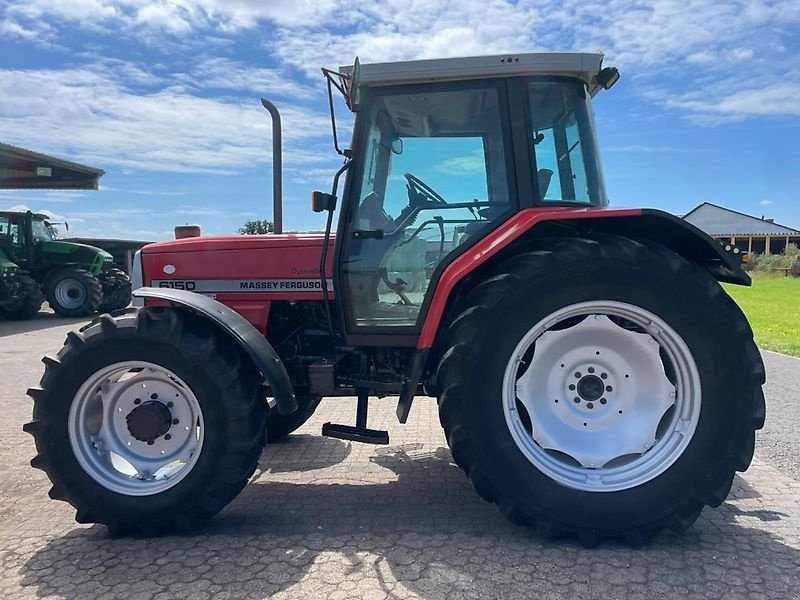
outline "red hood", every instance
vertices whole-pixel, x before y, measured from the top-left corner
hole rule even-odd
[[[274,248],[309,247],[321,248],[325,236],[320,233],[312,233],[308,234],[284,234],[221,236],[196,237],[155,243],[143,247],[143,254],[214,251],[237,250],[257,250]],[[334,236],[331,236],[332,244]]]

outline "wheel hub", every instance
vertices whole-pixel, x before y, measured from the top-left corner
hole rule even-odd
[[[86,291],[83,285],[77,280],[72,278],[68,278],[61,281],[56,285],[54,294],[57,302],[63,307],[67,309],[76,309],[81,307],[85,301],[86,297]]]
[[[128,414],[126,418],[128,430],[135,439],[152,444],[155,440],[168,432],[172,423],[172,415],[169,409],[163,403],[156,401],[148,401],[139,405]]]
[[[560,363],[565,365],[554,370],[561,378],[560,390],[563,397],[567,399],[566,403],[579,412],[581,417],[588,416],[598,417],[607,411],[611,418],[622,413],[617,413],[620,403],[613,400],[619,400],[619,393],[615,371],[620,370],[611,368],[606,361],[611,358],[611,354],[603,357],[605,361],[591,360],[599,358],[593,352],[586,352],[586,357],[582,359],[577,359],[573,356],[567,356],[557,359]],[[615,409],[612,413],[612,404]]]
[[[604,389],[605,387],[602,380],[597,375],[586,375],[581,377],[576,387],[579,395],[582,399],[588,402],[594,402],[600,399],[603,395]]]

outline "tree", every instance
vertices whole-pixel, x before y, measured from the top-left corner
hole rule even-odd
[[[239,228],[238,233],[242,235],[256,235],[272,233],[274,232],[273,222],[266,220],[260,220],[248,220],[243,227]]]

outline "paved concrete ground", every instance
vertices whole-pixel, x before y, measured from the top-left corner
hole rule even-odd
[[[531,531],[506,523],[494,506],[480,500],[450,458],[431,399],[417,400],[407,426],[396,424],[393,401],[374,402],[370,425],[389,429],[392,443],[387,447],[365,446],[319,437],[320,424],[327,420],[350,422],[354,409],[353,399],[326,399],[312,421],[285,442],[268,447],[261,460],[261,470],[243,493],[200,534],[149,539],[107,539],[104,527],[76,525],[71,507],[48,499],[46,477],[26,464],[34,452],[32,439],[19,430],[30,414],[31,405],[23,391],[39,379],[41,353],[56,350],[68,328],[62,320],[42,318],[24,325],[0,322],[0,415],[0,598],[193,598],[443,598],[723,598],[800,598],[800,483],[796,474],[797,432],[795,392],[800,376],[800,362],[768,353],[768,423],[751,470],[736,479],[731,497],[719,510],[706,509],[692,530],[680,537],[663,533],[648,547],[636,550],[612,543],[588,551],[571,542],[542,542]]]

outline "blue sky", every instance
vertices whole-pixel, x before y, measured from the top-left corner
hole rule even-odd
[[[597,97],[595,107],[608,191],[613,206],[651,206],[682,214],[704,200],[800,227],[800,2],[681,0],[587,2],[583,0],[164,0],[148,2],[137,0],[0,0],[0,140],[106,169],[100,192],[0,192],[0,208],[24,205],[67,218],[77,235],[158,239],[169,238],[174,224],[200,223],[205,233],[233,233],[246,219],[271,216],[270,127],[257,99],[263,94],[273,99],[284,115],[285,228],[301,230],[318,228],[322,221],[308,209],[311,189],[328,189],[338,161],[331,147],[324,82],[318,68],[347,64],[358,54],[363,62],[547,50],[604,51],[607,65],[618,65],[623,77],[613,90]]]

